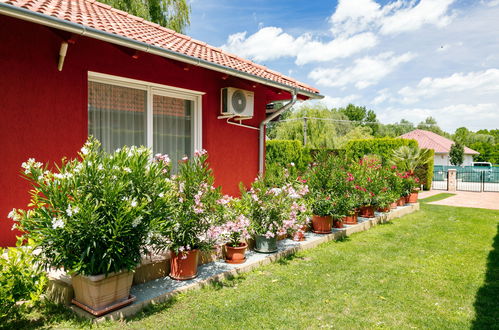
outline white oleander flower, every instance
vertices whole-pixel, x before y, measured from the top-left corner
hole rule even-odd
[[[61,219],[55,218],[55,216],[52,220],[52,227],[53,229],[64,228],[65,224],[63,220]]]

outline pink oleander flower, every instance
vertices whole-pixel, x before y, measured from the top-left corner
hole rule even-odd
[[[203,155],[207,154],[207,151],[204,149],[200,150],[196,150],[194,153],[194,156],[197,157],[203,156]]]

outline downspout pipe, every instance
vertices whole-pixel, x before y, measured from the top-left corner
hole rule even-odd
[[[265,155],[265,128],[268,123],[292,107],[296,103],[297,99],[297,90],[292,88],[291,93],[292,98],[291,100],[269,116],[264,119],[260,124],[259,129],[259,173],[260,175],[264,173]]]

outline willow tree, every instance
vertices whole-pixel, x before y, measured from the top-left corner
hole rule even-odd
[[[143,18],[180,33],[184,32],[186,27],[190,25],[190,19],[191,9],[186,0],[101,0],[101,2],[108,4],[113,7]]]
[[[294,109],[283,116],[280,121],[273,124],[271,129],[267,133],[269,137],[273,139],[294,140],[298,140],[308,147],[313,148],[342,148],[347,141],[352,138],[367,138],[371,137],[370,130],[368,127],[356,127],[355,123],[351,123],[346,115],[336,109],[328,109],[324,104],[306,104]]]

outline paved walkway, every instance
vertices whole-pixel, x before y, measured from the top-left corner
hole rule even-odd
[[[455,195],[439,201],[428,203],[431,204],[464,207],[480,208],[496,210],[499,210],[499,192],[477,192],[457,191],[453,192]],[[440,190],[434,190],[430,191],[425,191],[420,193],[419,197],[424,198],[432,196],[441,193],[448,193],[448,191]]]

